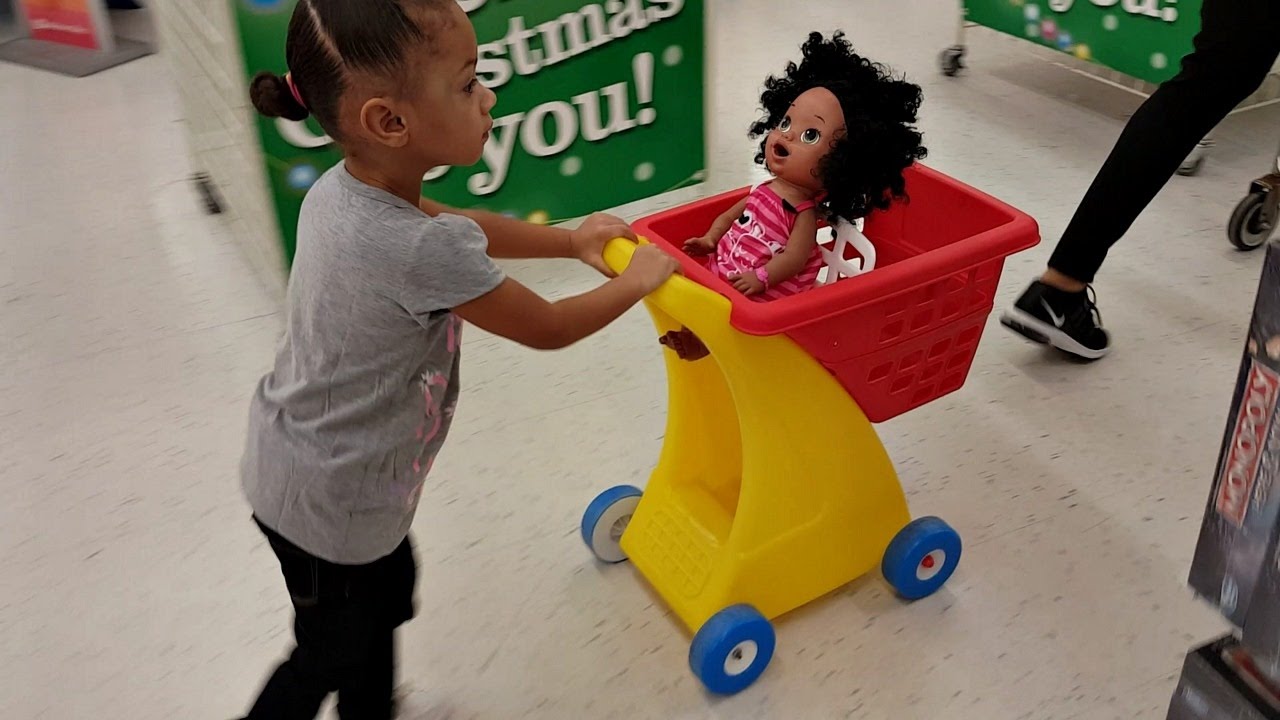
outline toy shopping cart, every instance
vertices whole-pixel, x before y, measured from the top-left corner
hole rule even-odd
[[[751,302],[678,249],[686,238],[702,235],[717,216],[743,197],[746,188],[672,210],[638,222],[637,232],[682,260],[685,276],[673,278],[646,300],[660,335],[687,326],[712,353],[705,359],[688,363],[666,350],[669,391],[669,420],[660,459],[645,491],[623,485],[602,493],[589,505],[582,522],[583,539],[603,562],[630,560],[693,633],[691,668],[710,691],[727,694],[743,690],[758,678],[772,658],[776,638],[770,620],[852,581],[880,564],[887,581],[906,599],[922,598],[936,591],[954,572],[962,551],[959,535],[938,517],[912,521],[894,469],[871,424],[889,419],[962,387],[990,312],[1005,257],[1039,242],[1033,219],[975,190],[921,166],[907,171],[909,200],[868,218],[863,231],[876,245],[879,267],[871,272],[768,303]],[[618,240],[606,250],[606,261],[617,271],[627,266],[635,245]]]

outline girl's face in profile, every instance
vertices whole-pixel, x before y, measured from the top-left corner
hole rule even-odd
[[[415,50],[411,55],[414,67],[409,70],[409,84],[406,88],[406,104],[402,107],[409,132],[408,149],[428,160],[432,166],[448,165],[469,166],[479,161],[493,124],[490,112],[496,103],[496,95],[475,77],[478,54],[476,33],[464,11],[454,2],[438,22],[430,46]]]

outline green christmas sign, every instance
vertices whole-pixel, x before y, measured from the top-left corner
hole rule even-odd
[[[424,177],[424,193],[445,204],[489,209],[536,222],[556,222],[694,184],[705,179],[703,69],[703,0],[458,0],[477,30],[480,46],[479,77],[498,95],[494,129],[480,164],[469,168],[438,168]],[[316,123],[258,118],[258,127],[288,259],[293,256],[298,213],[305,192],[324,170],[341,160],[338,152]],[[285,72],[284,37],[296,0],[234,0],[248,78],[259,71]]]
[[[1199,29],[1200,0],[964,0],[969,21],[1067,53],[1152,83],[1161,83],[1176,75],[1180,59],[1192,50],[1192,40]]]

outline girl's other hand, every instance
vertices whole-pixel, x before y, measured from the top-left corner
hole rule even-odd
[[[578,228],[570,232],[570,246],[574,257],[608,277],[615,275],[606,264],[603,258],[603,250],[608,242],[617,238],[623,238],[637,242],[637,236],[628,224],[620,218],[604,213],[596,213],[591,216]]]
[[[634,280],[644,295],[648,295],[659,287],[668,279],[679,271],[679,264],[677,260],[653,245],[641,245],[636,250],[627,269],[623,274],[624,278]]]
[[[715,238],[705,236],[687,240],[684,245],[684,250],[689,256],[699,257],[709,255],[715,250],[717,242]]]

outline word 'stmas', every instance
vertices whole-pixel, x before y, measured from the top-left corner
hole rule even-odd
[[[611,0],[603,4],[586,4],[576,11],[565,13],[556,18],[529,28],[525,17],[516,16],[509,19],[507,32],[502,38],[480,45],[477,72],[484,84],[494,90],[508,83],[514,75],[524,77],[615,41],[623,39],[652,25],[677,16],[684,8],[685,0]],[[460,2],[464,9],[483,6],[486,0]]]

